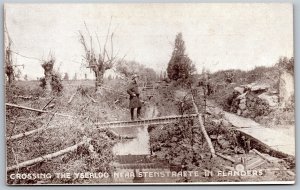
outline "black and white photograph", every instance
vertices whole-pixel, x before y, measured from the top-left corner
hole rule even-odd
[[[5,105],[6,185],[132,185],[183,184],[187,185],[258,184],[294,184],[296,176],[295,141],[295,114],[293,4],[288,3],[92,3],[38,4],[6,3],[4,7],[3,36]]]

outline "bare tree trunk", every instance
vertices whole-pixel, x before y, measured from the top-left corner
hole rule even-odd
[[[46,82],[45,88],[45,92],[48,97],[51,93],[52,91],[51,83],[52,79],[52,75],[51,71],[46,71],[46,69],[44,73],[45,75],[45,84]]]
[[[11,50],[12,41],[9,35],[9,33],[6,24],[6,18],[4,18],[4,33],[5,47],[6,45],[5,49],[4,54],[5,52],[5,72],[8,78],[8,84],[11,85],[15,79],[14,72],[12,57]],[[6,17],[5,13],[4,12],[4,17]]]
[[[102,90],[101,87],[103,86],[104,80],[104,72],[102,71],[96,70],[98,71],[94,71],[96,79],[95,82],[95,89],[96,93],[100,93],[100,95]]]
[[[53,68],[55,60],[53,56],[52,58],[52,54],[50,60],[46,61],[44,61],[43,65],[42,63],[43,70],[44,68],[45,82],[45,92],[47,96],[51,96],[50,95],[52,91],[52,87],[51,84],[52,80]]]
[[[11,49],[9,49],[5,51],[6,55],[5,55],[6,57],[5,62],[6,66],[5,68],[5,72],[8,78],[8,84],[11,85],[15,79],[13,66],[11,65],[13,64],[12,61],[10,50]]]
[[[13,83],[14,79],[14,74],[13,73],[9,73],[8,75],[7,73],[8,79],[8,84],[11,85]]]

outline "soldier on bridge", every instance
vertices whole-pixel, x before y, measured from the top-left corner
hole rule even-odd
[[[134,74],[132,77],[132,81],[127,90],[127,92],[130,96],[130,97],[129,107],[131,115],[131,120],[134,120],[134,109],[137,108],[137,119],[140,120],[141,120],[141,112],[142,102],[140,100],[139,96],[140,94],[138,86],[138,75]]]

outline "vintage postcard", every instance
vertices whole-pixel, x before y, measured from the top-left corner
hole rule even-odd
[[[6,185],[92,185],[157,184],[295,184],[295,118],[293,24],[293,5],[285,3],[260,3],[250,4],[228,3],[220,4],[212,3],[150,4],[4,4],[4,38],[6,155]]]

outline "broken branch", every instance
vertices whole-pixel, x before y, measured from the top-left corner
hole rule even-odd
[[[12,136],[10,134],[10,137],[5,138],[8,140],[6,141],[18,139],[32,134],[36,133],[45,129],[49,128],[48,126],[50,122],[51,122],[55,115],[52,115],[52,116],[48,122],[44,127],[40,127],[40,128],[29,131],[22,133]]]
[[[27,107],[14,104],[9,103],[5,103],[6,106],[13,107],[21,109],[25,109],[26,110],[38,112],[42,113],[46,113],[53,114],[59,116],[66,117],[70,117],[75,118],[75,116],[68,115],[59,113],[56,113],[48,111],[38,109]]]
[[[68,104],[70,104],[77,93],[77,89],[74,94],[73,93],[68,102]]]
[[[86,93],[84,94],[89,98],[89,100],[90,98],[93,103],[97,103],[98,102]]]

